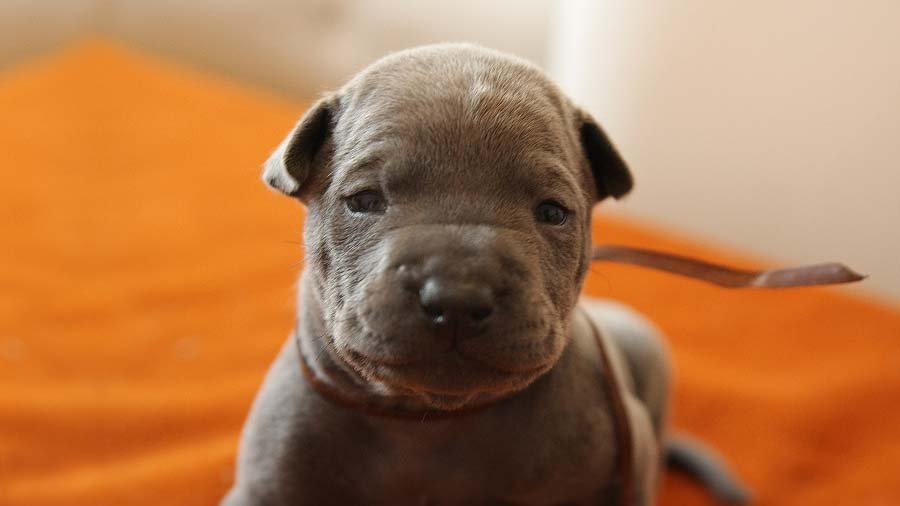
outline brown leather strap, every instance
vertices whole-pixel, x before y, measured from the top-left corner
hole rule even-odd
[[[626,263],[660,270],[704,281],[728,288],[782,288],[845,283],[860,281],[866,277],[855,272],[840,263],[828,263],[791,268],[755,271],[738,269],[678,255],[638,248],[615,245],[596,246],[592,247],[592,260]]]
[[[579,308],[589,325],[594,339],[597,345],[604,376],[601,382],[611,406],[612,410],[611,414],[616,436],[617,457],[616,461],[617,481],[620,489],[618,504],[622,506],[631,506],[634,492],[634,454],[633,433],[624,398],[625,392],[625,387],[622,383],[619,371],[615,367],[610,355],[607,344],[595,322],[584,310]]]

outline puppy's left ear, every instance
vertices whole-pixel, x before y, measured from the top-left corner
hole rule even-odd
[[[589,163],[596,186],[597,198],[598,202],[610,196],[618,199],[626,195],[633,188],[633,178],[625,162],[597,122],[585,111],[578,109],[576,113],[578,133],[584,153]]]
[[[326,96],[311,106],[293,129],[275,150],[265,163],[262,178],[269,187],[291,196],[300,197],[318,164],[322,163],[321,157],[317,156],[331,133],[332,121],[335,115],[338,101],[335,96]]]

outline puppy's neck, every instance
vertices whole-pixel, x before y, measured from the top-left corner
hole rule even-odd
[[[322,308],[321,297],[309,276],[303,275],[300,280],[298,319],[295,331],[300,354],[297,360],[302,360],[316,382],[341,396],[346,403],[374,408],[385,412],[410,413],[435,413],[436,409],[424,395],[418,395],[413,392],[406,392],[390,386],[368,380],[340,357],[334,348]],[[492,404],[514,394],[496,394],[484,393],[467,400],[466,404],[455,408],[461,412],[467,411]]]

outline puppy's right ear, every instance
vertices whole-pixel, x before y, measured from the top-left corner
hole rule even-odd
[[[336,96],[329,96],[319,100],[309,108],[294,128],[275,150],[265,163],[262,179],[270,187],[290,196],[299,197],[303,191],[305,183],[309,182],[317,161],[316,157],[330,133],[337,102]]]

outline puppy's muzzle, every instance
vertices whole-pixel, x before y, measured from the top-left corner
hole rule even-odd
[[[484,334],[491,334],[517,320],[516,316],[523,308],[522,301],[510,294],[526,292],[524,288],[517,290],[512,289],[524,276],[510,277],[510,271],[523,272],[522,263],[509,254],[511,247],[486,226],[423,226],[404,230],[390,238],[381,273],[375,283],[379,297],[365,301],[375,306],[368,313],[368,324],[380,330],[387,327],[401,335],[432,335],[444,342],[456,342]]]

